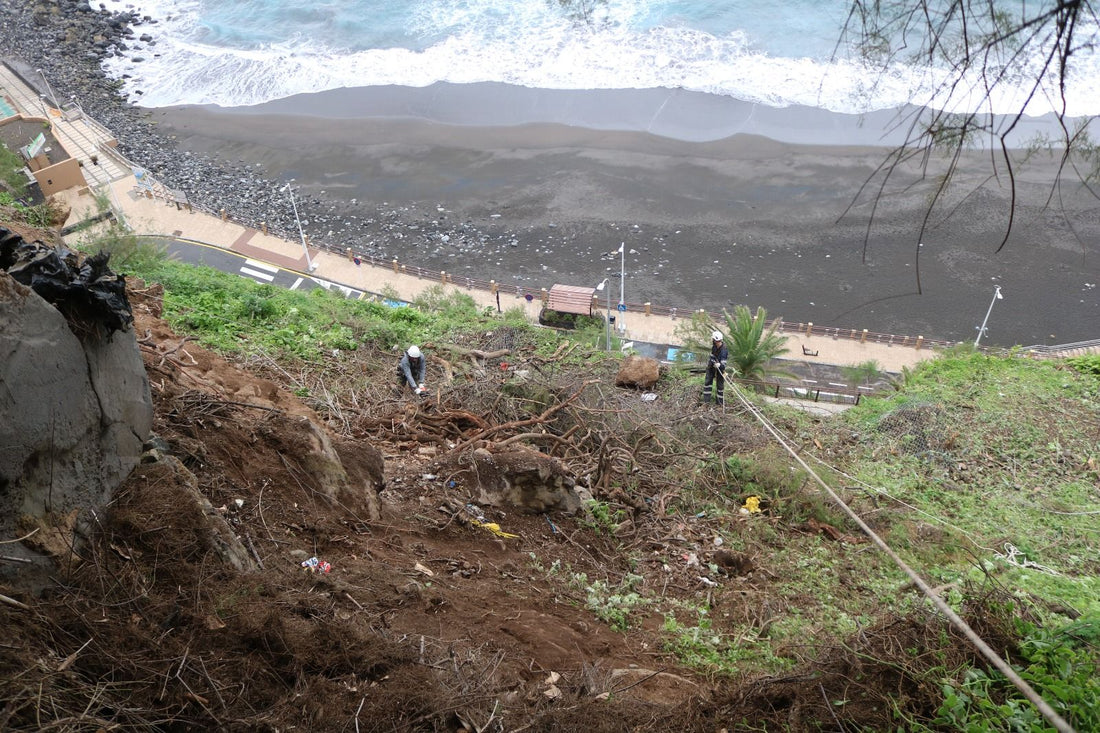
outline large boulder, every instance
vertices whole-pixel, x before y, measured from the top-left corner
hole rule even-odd
[[[139,461],[143,444],[150,432],[153,414],[149,386],[133,330],[106,331],[76,325],[77,334],[60,312],[31,289],[0,270],[0,504],[0,537],[16,537],[20,526],[38,525],[44,516],[61,517],[75,509],[102,506]]]
[[[655,359],[634,355],[630,355],[624,359],[615,379],[616,386],[625,387],[631,387],[639,389],[651,389],[659,379],[660,371],[660,363]]]
[[[480,503],[498,506],[510,506],[533,512],[562,511],[573,513],[581,509],[582,501],[576,490],[575,480],[561,461],[531,448],[519,446],[510,446],[496,451],[480,448],[440,462],[440,466],[461,483],[477,494]]]

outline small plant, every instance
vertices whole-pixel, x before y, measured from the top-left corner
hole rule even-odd
[[[6,145],[0,144],[0,178],[17,197],[23,195],[26,187],[26,178],[22,172],[24,165],[19,155],[9,149]],[[14,198],[7,202],[0,200],[0,204],[9,205],[14,202]],[[11,195],[0,190],[0,195]]]
[[[1090,354],[1068,359],[1065,361],[1069,366],[1080,373],[1100,377],[1100,355],[1096,354]]]
[[[618,587],[613,588],[605,581],[597,580],[586,586],[586,607],[617,631],[629,629],[629,617],[633,609],[647,603],[644,597],[634,589],[644,580],[639,575],[627,574]]]
[[[869,360],[852,366],[846,366],[841,368],[841,372],[844,378],[850,386],[854,387],[858,385],[869,385],[882,376],[882,371],[880,366],[876,360]]]
[[[585,506],[587,517],[584,524],[599,534],[611,534],[624,518],[626,513],[621,509],[614,509],[606,502],[593,499],[587,502]]]

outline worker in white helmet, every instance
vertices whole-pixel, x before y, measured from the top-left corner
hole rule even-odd
[[[712,334],[712,347],[706,371],[703,394],[703,403],[710,403],[712,398],[712,382],[716,388],[716,402],[720,405],[724,404],[724,391],[726,374],[725,370],[728,359],[728,350],[724,343],[723,334],[715,329]]]
[[[402,394],[407,386],[411,390],[418,395],[427,393],[425,385],[426,369],[426,359],[417,345],[411,345],[403,354],[398,367],[398,387]]]

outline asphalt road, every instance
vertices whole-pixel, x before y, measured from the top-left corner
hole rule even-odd
[[[263,284],[270,284],[293,290],[309,290],[319,287],[329,290],[338,290],[348,298],[362,299],[376,294],[354,288],[252,259],[218,247],[174,238],[156,237],[146,240],[166,248],[169,255],[184,263],[209,266],[224,272],[237,274]]]

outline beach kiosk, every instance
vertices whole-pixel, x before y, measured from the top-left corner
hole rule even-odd
[[[583,316],[590,317],[594,316],[593,308],[595,289],[591,287],[574,286],[559,284],[555,284],[549,289],[546,305],[541,311],[539,317],[539,322],[544,325],[560,328],[572,329],[576,327],[578,318]]]

